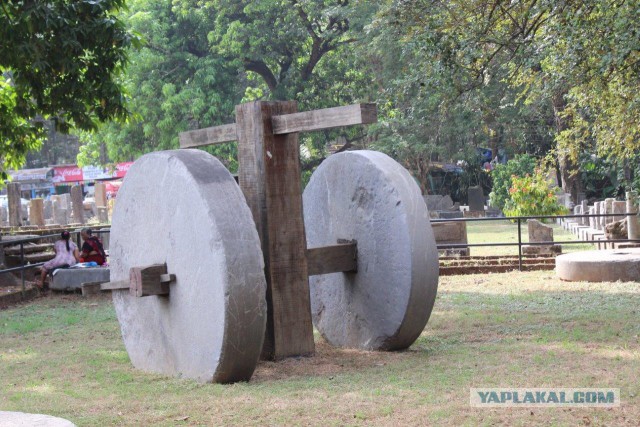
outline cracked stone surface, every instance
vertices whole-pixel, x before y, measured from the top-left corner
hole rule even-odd
[[[426,325],[434,304],[439,276],[437,249],[425,202],[416,183],[407,170],[385,154],[364,150],[335,154],[324,161],[312,176],[303,194],[304,215],[308,247],[331,245],[342,239],[357,240],[358,273],[335,273],[310,277],[312,313],[314,324],[327,341],[336,346],[374,350],[396,350],[408,347],[416,340]]]
[[[266,321],[266,286],[263,257],[256,228],[243,194],[231,175],[216,158],[200,150],[176,150],[147,154],[133,164],[119,192],[112,222],[110,248],[112,281],[128,280],[130,267],[166,263],[168,272],[176,275],[177,281],[171,284],[170,295],[138,298],[129,295],[128,290],[114,291],[113,298],[125,345],[133,365],[140,370],[193,379],[203,382],[229,382],[249,380],[256,366],[262,347]]]

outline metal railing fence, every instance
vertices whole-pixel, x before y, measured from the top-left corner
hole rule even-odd
[[[551,219],[555,222],[565,219],[590,218],[613,217],[626,217],[639,214],[635,213],[620,213],[616,214],[610,213],[608,214],[593,214],[549,215],[519,216],[515,217],[493,217],[471,218],[431,219],[431,223],[458,222],[474,222],[497,221],[509,221],[517,224],[517,242],[462,243],[456,244],[441,244],[437,245],[438,250],[445,249],[456,249],[474,247],[516,246],[518,246],[518,269],[522,271],[522,245],[541,246],[560,244],[566,245],[573,244],[598,244],[597,240],[570,240],[558,241],[536,242],[522,242],[522,222],[531,219]],[[604,241],[608,243],[640,243],[640,239],[613,239]]]

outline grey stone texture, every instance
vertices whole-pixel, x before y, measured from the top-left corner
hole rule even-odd
[[[83,197],[82,186],[78,185],[74,185],[71,189],[72,211],[74,223],[85,224],[84,215],[84,210]]]
[[[44,222],[44,206],[43,199],[39,198],[35,198],[30,201],[29,217],[29,221],[30,225],[34,225],[36,226],[43,227],[45,223]]]
[[[638,216],[637,215],[631,215],[627,217],[627,227],[629,239],[635,240],[640,238],[640,225],[638,221]],[[627,213],[637,213],[638,211],[638,200],[636,192],[626,192],[626,209]]]
[[[589,227],[595,229],[596,227],[596,218],[594,217],[589,217],[588,219],[588,223]],[[590,206],[588,211],[590,215],[593,215],[597,213],[597,208],[594,206],[591,207]]]
[[[99,236],[102,241],[103,247],[105,251],[109,252],[110,244],[110,228],[101,228],[100,231],[106,231],[103,233],[99,233]]]
[[[485,200],[482,188],[478,186],[468,187],[468,201],[469,211],[474,212],[484,212],[484,208]]]
[[[106,207],[97,207],[97,214],[98,222],[101,224],[106,224],[109,222],[108,213],[108,208]]]
[[[431,225],[436,243],[441,245],[452,244],[468,244],[467,235],[467,230],[466,223],[462,221],[452,221],[450,222],[437,222],[431,223]],[[468,247],[456,248],[446,249],[443,251],[445,255],[456,254],[465,256],[469,256],[470,252]]]
[[[45,221],[49,219],[53,219],[53,202],[50,200],[45,200],[44,203],[43,208],[43,212],[45,220]]]
[[[623,249],[583,251],[561,255],[556,258],[556,274],[560,279],[570,281],[604,282],[609,281],[637,281],[640,276],[640,248]]]
[[[540,221],[533,219],[529,219],[527,222],[529,242],[536,243],[549,242],[553,242],[553,228],[540,222]],[[523,254],[529,255],[558,254],[562,252],[562,249],[560,245],[551,244],[549,245],[523,245],[522,248]],[[578,210],[582,209],[582,205],[574,206],[574,213]]]
[[[110,273],[109,268],[101,267],[97,267],[93,268],[75,268],[59,269],[54,272],[50,285],[50,289],[61,290],[69,290],[80,289],[83,283],[96,282],[108,282],[110,279]]]
[[[613,213],[614,209],[614,205],[615,199],[613,198],[606,198],[604,202],[605,210],[606,218],[605,216],[603,227],[610,223],[614,221],[614,217],[610,215]]]
[[[449,210],[453,208],[454,204],[450,196],[448,195],[425,195],[424,198],[428,208],[429,212],[434,211]]]
[[[66,206],[64,199],[60,198],[53,200],[53,212],[54,218],[53,216],[54,223],[62,225],[67,225],[69,222],[69,218],[68,211],[65,206]]]
[[[167,263],[168,272],[176,275],[176,282],[171,284],[169,295],[138,298],[130,295],[128,290],[113,291],[113,299],[124,342],[133,365],[141,370],[194,379],[203,382],[229,382],[250,380],[261,352],[266,323],[266,282],[264,274],[264,262],[257,230],[244,196],[232,176],[216,158],[201,150],[176,150],[146,154],[132,165],[119,192],[112,220],[110,250],[111,281],[129,280],[130,267]]]
[[[626,239],[628,238],[627,223],[626,217],[617,221],[609,223],[605,227],[605,236],[607,240],[613,240]]]
[[[9,224],[12,227],[17,227],[23,225],[23,214],[21,205],[20,188],[20,184],[12,182],[6,185],[7,191],[8,206]]]
[[[613,204],[613,213],[616,214],[624,214],[626,211],[626,201],[614,201]],[[618,221],[625,218],[624,216],[614,216],[612,221]]]
[[[365,150],[339,153],[331,156],[315,171],[303,194],[304,215],[308,247],[334,245],[338,239],[357,240],[358,273],[336,273],[310,277],[311,303],[314,324],[328,342],[335,346],[373,350],[397,350],[410,346],[424,329],[432,310],[436,295],[439,274],[437,249],[426,205],[414,180],[404,168],[385,154]]]
[[[5,207],[0,207],[0,222],[2,226],[4,226],[8,225],[8,209]]]
[[[34,414],[19,412],[0,411],[0,427],[75,427],[75,424],[65,419],[42,414]]]
[[[528,230],[529,242],[553,242],[553,228],[544,224],[537,220],[533,219],[529,219],[527,222]]]

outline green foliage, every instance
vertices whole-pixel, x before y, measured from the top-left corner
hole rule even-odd
[[[459,202],[463,204],[467,202],[468,198],[468,188],[472,186],[479,186],[483,189],[483,194],[487,194],[492,189],[492,181],[490,173],[482,167],[482,163],[480,158],[475,151],[467,156],[461,161],[463,173],[455,174],[451,180],[450,187],[450,195],[454,201]]]
[[[576,164],[577,155],[587,149],[605,158],[610,154],[629,158],[640,149],[637,124],[640,120],[640,68],[638,58],[640,1],[587,1],[525,0],[516,2],[504,0],[455,0],[445,1],[409,0],[387,2],[374,25],[369,27],[372,49],[366,60],[380,82],[379,99],[389,103],[394,114],[386,117],[392,146],[410,145],[414,157],[438,150],[444,155],[453,157],[462,144],[503,148],[512,153],[528,152],[541,157],[559,143],[560,150],[556,150],[566,192],[577,193],[579,186]]]
[[[515,175],[511,177],[511,186],[509,190],[509,198],[506,202],[503,211],[506,216],[523,216],[546,215],[558,215],[567,213],[567,208],[559,204],[550,183],[541,169],[536,169],[534,173],[519,177]]]
[[[178,148],[178,138],[179,132],[195,128],[200,128],[233,122],[234,105],[242,98],[234,64],[229,64],[220,56],[211,54],[207,34],[213,16],[205,9],[200,8],[177,14],[169,1],[132,0],[129,4],[129,10],[124,22],[145,38],[143,47],[132,53],[125,84],[131,96],[130,108],[136,114],[127,123],[107,123],[95,134],[82,134],[79,163],[84,164],[99,163],[100,146],[104,144],[109,158],[114,161],[131,160],[150,151]],[[231,169],[235,168],[235,147],[228,144],[210,149]]]
[[[530,152],[544,151],[552,145],[549,129],[553,117],[546,104],[544,108],[516,103],[518,90],[507,83],[509,72],[498,60],[480,68],[483,57],[488,55],[484,48],[474,41],[481,31],[480,19],[472,14],[480,13],[488,7],[475,4],[476,8],[466,6],[466,2],[443,2],[407,1],[387,3],[368,30],[369,44],[366,51],[361,52],[362,66],[366,66],[376,82],[373,86],[378,104],[382,105],[378,140],[374,146],[397,158],[413,171],[418,179],[425,180],[432,159],[453,162],[470,156],[476,147],[500,148],[511,154],[526,150]],[[501,54],[496,59],[504,60],[505,56]]]
[[[84,137],[80,157],[82,163],[98,162],[101,144],[106,144],[109,157],[115,161],[132,159],[149,151],[178,148],[178,132],[235,122],[234,106],[242,102],[273,99],[292,99],[298,101],[300,111],[357,102],[364,86],[362,73],[354,69],[348,47],[358,41],[355,36],[375,8],[368,5],[331,0],[308,2],[268,0],[252,1],[210,0],[180,0],[168,1],[133,0],[129,3],[130,11],[123,19],[134,29],[142,34],[146,41],[144,48],[132,54],[125,84],[132,95],[131,109],[138,115],[127,124],[111,124],[103,127],[97,136]],[[343,135],[350,141],[362,134],[360,128],[302,135],[300,143],[311,147],[320,157],[324,155],[326,143],[338,135]],[[233,170],[236,166],[235,144],[207,148]]]
[[[59,131],[66,132],[73,128],[94,129],[97,123],[113,119],[123,119],[127,117],[124,92],[117,80],[127,59],[127,49],[138,41],[115,15],[124,5],[124,0],[95,0],[91,1],[47,0],[32,2],[9,0],[1,2],[0,15],[0,156],[3,169],[19,167],[24,161],[26,151],[38,148],[44,134],[41,119],[53,119]]]
[[[512,186],[513,177],[522,177],[528,174],[533,174],[536,166],[536,160],[532,155],[525,154],[523,155],[517,155],[505,164],[498,164],[491,172],[493,185],[491,193],[489,194],[491,206],[502,210],[510,196],[509,191]]]

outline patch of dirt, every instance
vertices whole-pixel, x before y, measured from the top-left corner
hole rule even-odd
[[[260,361],[252,378],[251,382],[262,382],[286,379],[289,380],[295,377],[306,377],[310,376],[327,377],[352,371],[384,366],[398,361],[409,356],[410,352],[379,352],[334,348],[321,338],[316,338],[316,351],[314,356],[289,358],[277,362],[269,361]]]

